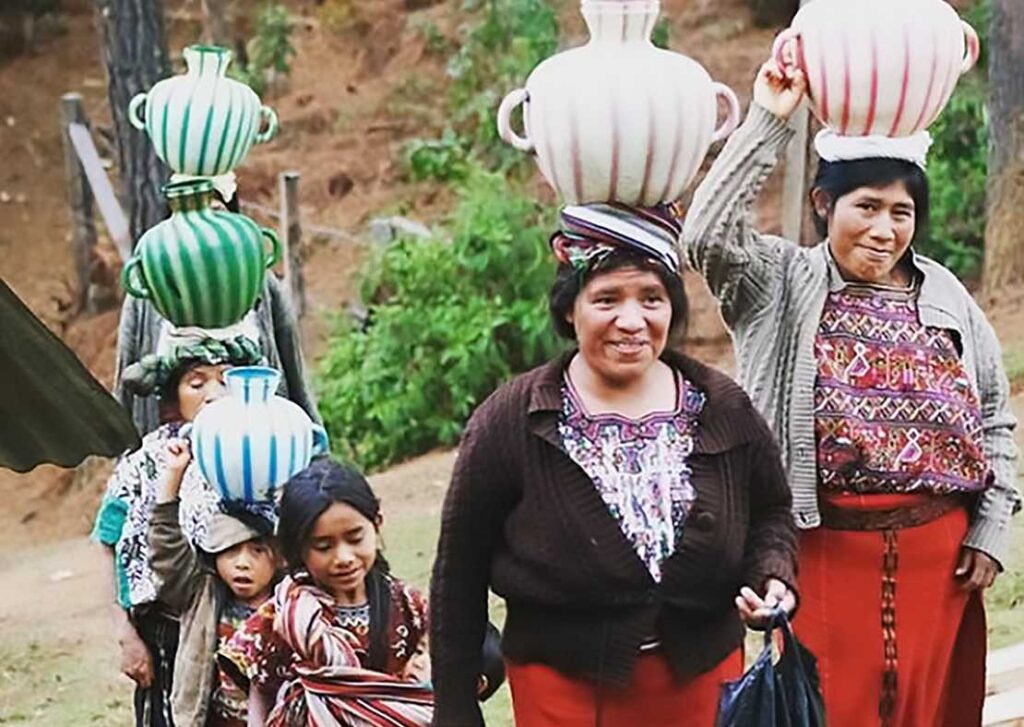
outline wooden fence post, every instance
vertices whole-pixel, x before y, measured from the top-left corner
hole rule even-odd
[[[304,256],[301,244],[301,230],[299,206],[298,186],[300,175],[298,171],[287,171],[279,174],[280,206],[280,226],[283,249],[284,278],[291,297],[293,308],[297,317],[303,317],[306,308],[305,289],[302,265]]]
[[[809,120],[808,108],[806,100],[793,113],[789,122],[796,133],[789,143],[787,150],[783,183],[781,225],[782,237],[802,244],[802,237],[804,205],[806,193]],[[800,5],[802,7],[812,0],[801,0]]]
[[[71,123],[88,127],[81,96],[77,93],[67,93],[62,96],[60,105],[67,193],[72,229],[72,253],[75,275],[75,289],[74,310],[95,313],[97,308],[95,298],[90,292],[91,274],[95,258],[95,249],[97,238],[94,215],[94,198],[84,170],[74,147],[69,131]]]

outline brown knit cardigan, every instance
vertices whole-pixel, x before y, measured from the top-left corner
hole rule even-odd
[[[680,679],[709,670],[740,645],[744,632],[733,601],[744,583],[760,589],[769,576],[794,585],[796,532],[790,511],[791,497],[774,438],[746,395],[730,378],[685,356],[666,352],[662,358],[707,394],[690,461],[697,498],[685,522],[681,543],[664,564],[661,584],[654,582],[585,472],[563,452],[558,431],[563,373],[574,351],[504,384],[476,410],[465,431],[445,504],[431,591],[431,647],[436,726],[482,725],[475,692],[487,615],[487,587],[506,600],[507,614],[502,646],[506,658],[514,662],[547,664],[565,674],[607,684],[627,683],[642,642],[654,634]]]

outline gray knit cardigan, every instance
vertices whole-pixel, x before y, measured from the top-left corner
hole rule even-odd
[[[744,124],[735,132],[696,191],[685,221],[682,244],[691,266],[702,273],[719,302],[735,343],[739,380],[777,435],[793,493],[794,516],[798,526],[805,529],[820,526],[813,403],[817,367],[813,347],[827,293],[844,285],[825,242],[806,248],[779,237],[757,233],[751,223],[751,207],[792,133],[785,122],[753,103]],[[923,277],[917,305],[922,324],[951,330],[960,347],[963,363],[979,394],[982,409],[984,449],[995,480],[979,499],[964,544],[1002,561],[1007,551],[1010,516],[1020,509],[1020,496],[1015,486],[1017,454],[1013,436],[1016,421],[1009,406],[1009,388],[996,335],[975,301],[952,273],[936,262],[915,254],[912,261]]]

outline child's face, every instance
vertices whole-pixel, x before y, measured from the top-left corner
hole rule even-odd
[[[272,548],[262,540],[254,539],[236,545],[215,555],[216,569],[219,577],[226,584],[237,599],[250,605],[260,605],[269,595],[271,586],[277,567],[277,558]]]
[[[177,389],[177,397],[180,414],[183,420],[189,422],[193,421],[200,410],[204,405],[222,397],[226,394],[226,388],[224,384],[224,372],[231,366],[227,365],[210,365],[202,364],[190,368],[180,379]]]
[[[429,653],[429,643],[428,638],[425,634],[420,640],[416,647],[415,651],[406,664],[400,676],[406,680],[421,683],[431,683],[431,663]]]
[[[372,522],[350,505],[335,502],[318,517],[303,549],[302,561],[313,579],[341,605],[360,605],[366,602],[365,578],[376,561],[378,542],[378,523]]]

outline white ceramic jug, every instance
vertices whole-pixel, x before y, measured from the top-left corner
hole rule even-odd
[[[254,143],[263,143],[273,138],[277,130],[277,115],[270,107],[261,105],[259,97],[248,86],[225,75],[232,54],[230,50],[215,46],[193,45],[183,51],[188,73],[161,80],[147,92],[137,94],[129,104],[128,117],[133,126],[148,133],[158,156],[174,171],[190,175],[213,176],[224,174],[240,164]]]
[[[192,424],[182,427],[181,436],[191,438],[193,454],[203,475],[225,501],[268,502],[280,486],[308,465],[312,457],[328,450],[327,432],[320,425],[313,423],[303,409],[289,400],[275,394],[282,374],[275,369],[261,365],[230,368],[224,375],[229,394],[203,407]]]
[[[977,33],[944,0],[814,0],[800,8],[791,25],[776,38],[773,55],[783,70],[799,68],[807,74],[811,108],[820,121],[840,134],[854,136],[869,135],[906,136],[927,128],[944,109],[960,76],[975,65],[980,49]]]
[[[507,94],[499,109],[497,121],[499,136],[519,150],[535,153],[542,174],[568,204],[614,201],[648,206],[677,199],[694,177],[712,142],[728,136],[739,122],[739,104],[734,93],[725,85],[713,82],[701,64],[683,55],[654,47],[650,38],[659,13],[658,0],[583,0],[580,8],[592,36],[586,45],[560,53],[537,65],[524,87]],[[512,130],[511,113],[519,104],[523,105],[524,136]],[[726,118],[716,129],[719,97],[729,106]]]

